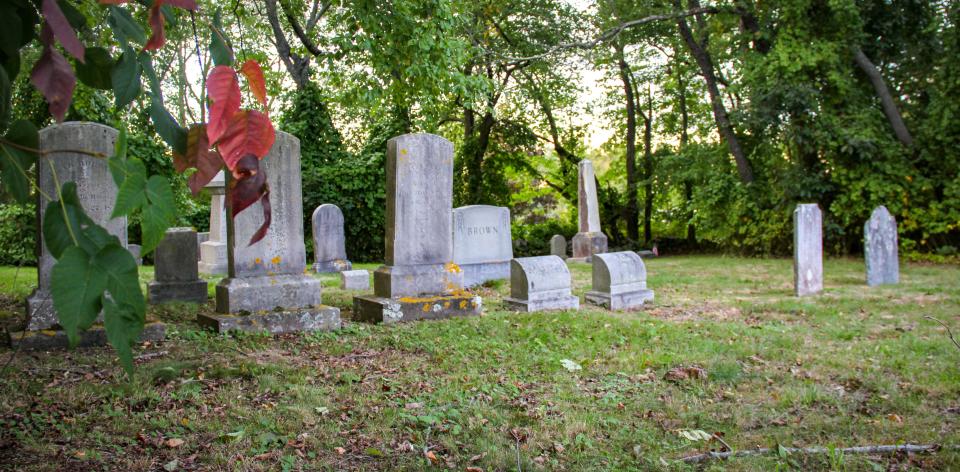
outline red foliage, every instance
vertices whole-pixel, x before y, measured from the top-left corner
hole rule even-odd
[[[243,110],[234,114],[226,130],[218,141],[218,148],[225,163],[232,172],[236,178],[240,178],[237,166],[241,158],[251,154],[261,159],[268,153],[275,140],[275,132],[269,117],[263,113],[253,110]]]
[[[31,83],[45,98],[48,103],[50,113],[58,122],[62,122],[72,100],[72,94],[76,84],[76,79],[73,71],[67,59],[54,48],[53,43],[54,33],[48,23],[44,23],[41,29],[41,41],[43,45],[43,51],[40,58],[35,64],[31,73]]]
[[[252,59],[248,59],[241,67],[241,71],[247,80],[251,91],[255,98],[266,108],[267,102],[265,78],[262,70],[258,62]]]
[[[207,127],[207,135],[210,143],[216,143],[226,130],[232,118],[240,109],[241,95],[236,71],[228,66],[222,65],[214,67],[207,79],[207,93],[211,102],[209,123]]]
[[[81,62],[84,62],[84,55],[85,49],[64,14],[55,0],[43,0],[42,5],[42,14],[53,34],[67,52],[76,58]],[[45,40],[44,44],[48,44]]]

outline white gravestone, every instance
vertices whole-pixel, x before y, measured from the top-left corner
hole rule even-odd
[[[647,274],[645,266],[640,256],[634,252],[626,251],[610,253],[595,254],[592,263],[592,290],[584,294],[587,302],[613,310],[625,310],[641,307],[645,302],[654,300],[654,293],[647,288],[646,281]]]
[[[513,256],[509,208],[484,205],[473,205],[453,209],[453,260],[463,270],[465,287],[475,286],[491,280],[508,279],[510,275],[510,261]]]
[[[348,270],[340,272],[341,282],[341,288],[347,290],[368,290],[370,286],[370,275],[368,270]]]
[[[209,232],[206,240],[200,244],[200,254],[199,273],[212,275],[219,274],[226,274],[228,270],[227,253],[227,221],[225,201],[225,181],[224,172],[220,171],[205,187],[211,195]]]
[[[578,162],[578,212],[579,230],[572,240],[573,250],[573,260],[580,262],[589,262],[592,255],[607,252],[608,238],[603,234],[600,226],[599,205],[597,195],[595,172],[591,161],[585,159]]]
[[[820,293],[823,288],[823,271],[822,214],[817,204],[799,204],[794,211],[794,270],[795,292],[798,297]]]
[[[899,278],[898,241],[897,224],[895,219],[884,206],[880,206],[873,210],[870,219],[864,224],[864,247],[866,266],[866,275],[868,287],[886,284],[899,284]]]
[[[551,254],[565,259],[567,258],[567,243],[565,238],[561,235],[557,234],[552,237],[550,241]]]
[[[321,273],[329,273],[350,270],[352,265],[346,256],[344,230],[344,217],[340,208],[332,204],[322,204],[315,209],[311,217],[315,259],[313,267],[314,272]]]
[[[575,310],[579,308],[579,298],[571,294],[571,275],[565,262],[557,256],[550,256],[523,257],[511,260],[511,296],[504,298],[505,305],[510,309],[525,312],[534,312],[548,310],[570,309]]]

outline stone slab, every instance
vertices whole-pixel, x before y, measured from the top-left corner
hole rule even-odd
[[[406,296],[428,296],[452,293],[463,288],[463,270],[453,263],[441,264],[392,266],[382,266],[374,271],[374,292],[377,296],[387,298]]]
[[[510,297],[503,297],[503,304],[511,311],[528,312],[535,312],[557,310],[578,310],[580,305],[578,297],[570,295],[565,295],[546,300],[527,300],[517,299]]]
[[[635,290],[635,291],[613,294],[606,292],[589,291],[585,293],[585,299],[588,303],[606,308],[610,310],[627,310],[640,308],[647,302],[654,300],[654,292],[651,290]]]
[[[346,260],[338,259],[339,260],[318,261],[313,264],[312,268],[315,273],[334,273],[352,270],[352,263]]]
[[[366,270],[349,270],[340,272],[341,282],[340,289],[351,290],[369,290],[370,286],[370,273]]]
[[[321,281],[308,275],[300,274],[298,275],[280,275],[256,277],[230,278],[223,279],[216,285],[216,311],[221,314],[254,313],[262,311],[290,311],[295,309],[321,305]]]
[[[509,208],[484,205],[473,205],[453,209],[453,261],[464,270],[464,285],[468,287],[481,284],[490,280],[505,279],[509,278],[509,262],[513,257]]]
[[[460,264],[459,266],[463,273],[463,284],[466,288],[484,284],[489,281],[496,280],[505,280],[510,278],[510,260],[505,261],[469,264]]]
[[[794,211],[794,271],[795,293],[798,297],[816,294],[823,290],[823,251],[822,214],[817,204],[799,204]]]
[[[69,342],[65,331],[58,329],[45,329],[43,330],[12,332],[8,335],[10,344],[12,349],[35,350],[60,350],[69,348]],[[104,346],[108,344],[106,332],[102,325],[94,325],[82,334],[78,347],[91,347]],[[149,341],[154,342],[162,341],[165,337],[165,324],[160,322],[147,322],[139,338],[139,342]]]
[[[148,284],[148,302],[152,304],[175,302],[206,303],[208,295],[208,282],[204,280],[196,280],[187,282],[163,282],[153,281]]]
[[[142,245],[131,244],[127,244],[127,248],[136,261],[137,265],[142,265],[143,260],[141,256],[142,249]]]
[[[445,295],[429,297],[410,297],[388,298],[373,296],[362,296],[354,297],[354,321],[389,324],[410,321],[443,319],[479,315],[482,311],[482,297],[470,294],[460,294],[458,295]]]
[[[579,298],[571,294],[571,275],[565,262],[559,256],[535,256],[537,257],[516,258],[511,261],[511,290],[510,297],[503,298],[504,303],[507,307],[518,311],[531,312],[546,310],[569,309],[579,309]]]
[[[561,235],[557,234],[552,237],[550,241],[550,254],[566,259],[568,257],[567,250],[567,242],[565,238]]]
[[[645,302],[653,300],[654,294],[646,285],[647,271],[641,258],[637,253],[628,251],[594,254],[592,262],[592,289],[584,296],[587,302],[614,310],[622,310],[641,307]]]
[[[866,280],[868,286],[875,286],[887,284],[899,284],[898,236],[897,224],[895,219],[884,206],[880,206],[873,210],[870,219],[864,224],[864,252],[866,267]]]
[[[311,217],[315,260],[313,267],[315,272],[320,273],[338,272],[351,269],[352,265],[347,258],[345,248],[344,225],[344,217],[340,208],[332,204],[322,204],[315,209]]]
[[[607,252],[608,248],[608,240],[604,233],[597,232],[578,232],[572,240],[573,252],[573,259],[580,261],[584,261],[589,262],[592,255]]]
[[[200,325],[213,329],[219,333],[225,333],[231,331],[258,332],[266,332],[274,334],[309,331],[329,331],[339,329],[341,325],[340,313],[339,308],[321,305],[313,307],[288,311],[280,311],[246,314],[223,314],[219,313],[198,315],[197,320]]]

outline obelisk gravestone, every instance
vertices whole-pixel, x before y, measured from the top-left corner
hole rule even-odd
[[[573,256],[572,260],[580,262],[589,262],[592,255],[607,252],[608,243],[607,238],[602,232],[600,225],[599,205],[597,195],[595,172],[591,161],[584,159],[578,163],[578,211],[579,231],[572,240],[573,250]]]
[[[823,290],[822,214],[817,204],[799,204],[794,211],[794,270],[795,290],[796,296],[803,296],[815,294]]]

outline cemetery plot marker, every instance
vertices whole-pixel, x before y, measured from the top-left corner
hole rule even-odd
[[[206,303],[208,283],[198,278],[198,264],[196,259],[197,245],[197,239],[196,232],[191,228],[172,228],[167,230],[163,239],[157,247],[154,254],[155,280],[148,284],[148,301],[153,304],[177,301],[200,303]]]
[[[798,297],[820,293],[823,288],[822,216],[821,211],[817,204],[799,204],[794,211],[794,270],[795,292]]]
[[[468,287],[478,285],[490,280],[507,279],[510,275],[510,261],[513,257],[509,208],[484,205],[473,205],[453,209],[453,260],[463,271],[464,285]]]
[[[228,273],[227,238],[227,221],[225,202],[225,181],[224,172],[220,171],[205,187],[211,194],[209,233],[206,240],[200,244],[200,257],[199,272],[210,275],[219,274],[224,274]]]
[[[585,300],[590,303],[613,310],[626,310],[641,307],[645,302],[654,300],[654,293],[646,287],[646,268],[640,256],[630,251],[595,254],[592,265],[593,275],[592,290],[585,293]]]
[[[560,257],[551,255],[521,258],[511,260],[511,296],[504,298],[505,305],[510,309],[525,312],[534,312],[548,310],[571,309],[575,310],[579,308],[579,299],[571,294],[571,275],[566,264]]]
[[[345,249],[344,226],[344,217],[340,208],[332,204],[322,204],[315,209],[312,215],[312,230],[314,246],[315,262],[312,269],[318,273],[329,273],[349,270],[353,267],[346,255]]]
[[[873,209],[870,219],[864,224],[864,248],[866,264],[867,286],[875,286],[885,284],[899,284],[899,278],[898,241],[897,224],[895,219],[883,205]]]
[[[603,234],[600,226],[599,207],[597,196],[595,175],[593,166],[591,161],[585,159],[578,162],[578,209],[579,231],[572,240],[573,248],[573,260],[579,262],[589,262],[592,255],[607,252],[608,244],[607,237]]]

